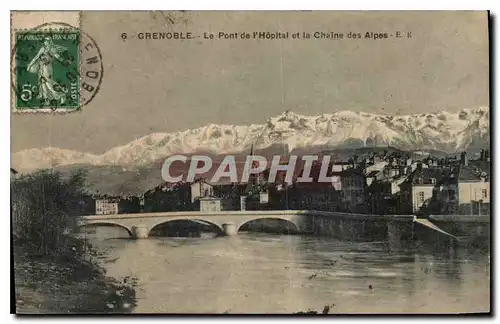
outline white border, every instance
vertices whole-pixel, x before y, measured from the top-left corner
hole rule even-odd
[[[6,7],[9,2],[1,1],[2,10],[1,29],[3,37],[1,54],[5,72],[10,64],[10,45],[7,40],[10,35],[10,10],[141,10],[167,9],[200,10],[249,10],[345,10],[485,10],[490,9],[494,13],[500,13],[499,0],[479,0],[471,1],[459,0],[440,3],[434,0],[423,0],[411,2],[380,0],[376,1],[364,0],[352,0],[327,4],[325,0],[310,0],[304,1],[290,0],[281,2],[265,0],[253,0],[246,3],[238,1],[219,1],[187,0],[174,3],[169,2],[167,7],[165,1],[152,1],[146,0],[122,3],[112,1],[92,0],[79,1],[45,0],[41,1],[26,0],[13,3],[11,8]],[[0,167],[2,177],[6,177],[0,183],[4,184],[0,195],[3,221],[2,226],[1,259],[4,265],[1,270],[2,292],[0,303],[1,307],[2,323],[11,322],[17,320],[11,315],[7,315],[10,311],[10,248],[10,229],[8,220],[9,210],[9,192],[7,174],[7,164],[10,164],[10,159],[5,158],[1,160],[4,167]],[[5,156],[10,156],[10,108],[10,81],[5,73],[0,87],[4,104],[0,121],[0,143]],[[128,318],[112,318],[95,319],[75,318],[61,318],[57,321],[68,323],[75,320],[97,323],[105,323],[109,321],[122,321]],[[252,321],[287,321],[291,318],[273,318],[269,319],[261,318],[247,318]],[[419,318],[418,321],[435,322],[449,319],[445,318],[435,319]],[[31,322],[46,322],[52,319],[42,317],[38,320],[30,319]],[[495,190],[495,200],[500,203],[500,191]],[[412,317],[398,317],[391,319],[399,322]],[[500,152],[500,142],[496,142],[494,152]],[[494,113],[496,123],[500,125],[499,113]],[[499,35],[497,27],[494,42],[499,43]],[[312,323],[322,318],[316,318],[303,319]],[[343,322],[347,319],[331,318],[332,321]],[[499,222],[497,219],[494,232],[498,233]],[[493,93],[500,93],[497,82]],[[374,318],[375,320],[386,321],[391,318]],[[470,322],[479,322],[481,319],[466,319]],[[498,183],[498,175],[496,171],[494,182]],[[350,320],[359,321],[367,319],[356,318]],[[495,60],[499,58],[498,53],[494,53]],[[495,252],[500,250],[495,243]],[[176,319],[169,319],[174,322],[182,322]],[[496,108],[496,104],[492,101],[491,106]],[[190,322],[195,320],[190,319],[181,321]],[[494,211],[493,217],[499,214]],[[497,309],[493,304],[491,309]],[[217,321],[221,318],[211,318]],[[139,320],[145,322],[147,318]],[[237,319],[228,319],[233,322]],[[495,156],[495,162],[499,159]],[[498,283],[496,279],[495,289]]]
[[[451,3],[441,3],[437,1],[425,0],[410,2],[383,0],[376,1],[364,0],[355,0],[331,3],[321,0],[309,0],[307,1],[291,0],[284,2],[272,2],[267,0],[241,1],[225,1],[217,0],[208,2],[201,0],[188,0],[175,2],[169,2],[167,6],[164,1],[154,1],[148,0],[137,2],[122,3],[118,6],[119,3],[94,0],[89,0],[78,2],[73,1],[51,0],[40,1],[28,0],[17,2],[13,4],[12,10],[161,10],[281,10],[485,10],[497,7],[494,0],[478,0],[474,1],[458,0]]]

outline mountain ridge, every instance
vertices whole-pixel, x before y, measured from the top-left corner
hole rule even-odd
[[[114,147],[100,155],[50,147],[26,149],[12,154],[12,166],[21,170],[30,170],[76,164],[85,164],[99,166],[111,165],[120,166],[144,166],[174,154],[190,154],[203,152],[215,155],[244,152],[254,145],[256,151],[267,151],[271,153],[275,147],[283,147],[283,152],[277,149],[275,154],[288,153],[298,150],[313,150],[320,147],[324,149],[390,146],[407,151],[418,150],[433,150],[451,153],[489,146],[489,107],[484,107],[460,109],[457,113],[443,112],[399,116],[347,111],[345,110],[313,116],[307,116],[288,111],[267,119],[265,123],[245,125],[211,124],[201,127],[173,133],[154,133],[143,136],[128,143]]]

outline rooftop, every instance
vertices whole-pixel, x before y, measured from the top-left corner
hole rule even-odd
[[[491,173],[491,163],[488,161],[477,160],[469,161],[467,166],[463,165],[460,166],[459,176],[458,177],[458,181],[482,181],[482,176],[489,181]]]
[[[409,179],[413,185],[438,185],[451,182],[456,182],[456,178],[454,174],[450,168],[441,168],[430,167],[426,168],[418,168],[410,175]]]

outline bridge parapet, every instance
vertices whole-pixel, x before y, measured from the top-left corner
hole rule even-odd
[[[134,238],[144,238],[148,237],[151,230],[157,226],[171,221],[180,220],[187,220],[200,221],[212,224],[218,227],[221,231],[227,235],[235,235],[243,225],[251,221],[262,219],[279,219],[287,221],[293,224],[300,233],[308,233],[312,232],[312,226],[315,217],[319,217],[331,219],[347,219],[356,221],[369,220],[413,220],[413,215],[375,215],[343,213],[309,210],[274,210],[272,211],[236,211],[204,212],[195,211],[173,212],[147,213],[102,215],[97,215],[81,216],[79,219],[79,226],[92,225],[116,225],[125,228]]]
[[[434,221],[446,222],[463,223],[490,223],[491,219],[490,215],[430,215],[429,218],[430,219]]]

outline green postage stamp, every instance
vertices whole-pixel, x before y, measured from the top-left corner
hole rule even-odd
[[[75,29],[59,29],[57,30],[20,31],[15,33],[15,46],[14,51],[15,71],[13,88],[15,92],[14,105],[14,110],[18,111],[31,110],[60,110],[68,111],[80,109],[79,78],[79,54],[80,32]]]

